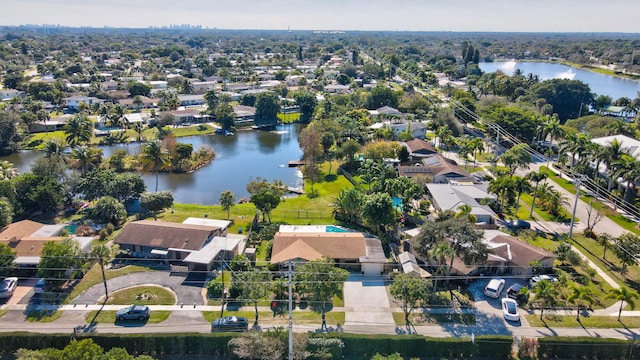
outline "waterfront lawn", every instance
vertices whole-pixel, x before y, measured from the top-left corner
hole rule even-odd
[[[165,211],[158,215],[158,218],[170,222],[182,222],[189,217],[223,219],[227,219],[227,212],[223,210],[221,206],[217,205],[183,204],[176,203],[173,208]],[[229,228],[229,233],[239,233],[241,227],[243,232],[249,229],[252,220],[257,211],[255,207],[252,203],[245,203],[241,204],[237,204],[230,209],[230,215],[229,219],[232,223]]]
[[[49,131],[51,132],[35,133],[30,135],[28,139],[23,142],[23,149],[43,149],[45,141],[57,139],[63,141],[66,139],[66,134],[62,131]]]
[[[277,116],[280,121],[285,124],[298,122],[302,114],[299,112],[293,112],[291,113],[285,113],[287,114],[282,113],[278,113]]]

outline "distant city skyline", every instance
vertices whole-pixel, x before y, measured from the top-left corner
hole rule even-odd
[[[101,0],[3,0],[0,25],[55,24],[63,26],[120,27],[146,28],[151,26],[160,27],[175,24],[200,25],[204,28],[233,29],[347,30],[398,31],[467,31],[490,32],[615,32],[640,33],[640,23],[636,20],[640,11],[640,2],[636,0],[490,0],[482,2],[477,0],[231,0]]]

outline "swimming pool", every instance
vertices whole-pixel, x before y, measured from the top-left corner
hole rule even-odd
[[[331,225],[327,225],[326,227],[325,225],[325,232],[349,232],[349,230],[339,227]]]

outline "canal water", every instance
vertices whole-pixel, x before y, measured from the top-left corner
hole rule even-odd
[[[192,173],[186,174],[159,173],[158,190],[172,190],[176,203],[217,204],[221,191],[230,190],[235,193],[237,199],[250,196],[245,188],[247,183],[260,177],[269,181],[280,180],[287,186],[298,187],[302,185],[302,176],[297,168],[289,168],[287,165],[289,160],[299,160],[302,154],[298,141],[298,135],[303,125],[297,124],[280,125],[273,131],[241,130],[230,136],[208,135],[178,138],[177,142],[190,143],[196,149],[203,145],[211,146],[216,153],[215,159],[209,164]],[[36,151],[23,151],[7,157],[0,157],[0,161],[6,160],[14,164],[21,173],[29,171],[32,163],[44,154]],[[132,144],[101,147],[105,158],[109,156],[117,149],[125,149],[131,154],[139,152],[140,144]],[[147,174],[143,177],[149,191],[155,190],[155,174]]]
[[[574,68],[563,64],[550,62],[525,62],[508,61],[504,62],[482,62],[478,64],[482,71],[490,73],[500,70],[506,74],[513,75],[516,69],[520,69],[525,76],[531,73],[539,76],[540,80],[542,81],[554,78],[562,78],[575,80],[579,80],[589,85],[592,92],[598,95],[605,95],[610,96],[614,100],[624,97],[628,97],[632,100],[639,96],[637,91],[640,91],[640,81],[598,73],[582,69]]]

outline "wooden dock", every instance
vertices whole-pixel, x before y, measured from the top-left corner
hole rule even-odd
[[[292,160],[288,162],[288,167],[296,167],[305,165],[305,162],[302,160]]]

